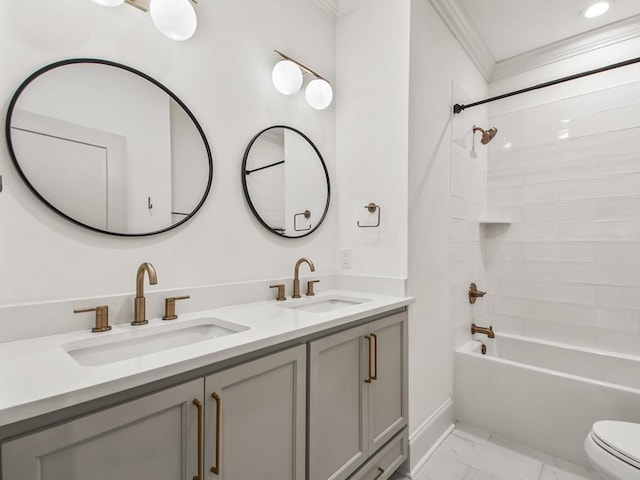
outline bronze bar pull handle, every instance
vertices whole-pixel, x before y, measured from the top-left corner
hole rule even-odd
[[[215,454],[215,465],[210,469],[213,474],[218,475],[220,471],[220,428],[221,406],[221,399],[219,395],[214,392],[211,397],[216,401],[216,430],[215,437],[216,441]]]
[[[379,473],[373,480],[377,480],[380,479],[385,472],[384,468],[378,467]]]
[[[371,336],[374,340],[374,361],[375,373],[371,378],[372,380],[376,380],[378,379],[377,375],[378,371],[378,339],[377,335],[372,333]]]
[[[365,335],[365,339],[367,340],[368,344],[368,349],[367,353],[368,359],[368,378],[364,380],[366,384],[367,383],[372,383],[373,378],[371,374],[372,369],[371,354],[372,339],[370,335]]]
[[[192,403],[196,406],[197,410],[198,418],[198,428],[197,426],[198,444],[198,467],[197,469],[198,475],[193,477],[193,480],[204,480],[203,475],[203,420],[202,403],[199,399],[194,399]]]

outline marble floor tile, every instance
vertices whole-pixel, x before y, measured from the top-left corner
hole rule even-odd
[[[543,453],[469,426],[460,424],[449,434],[413,480],[603,480],[597,473]],[[392,477],[392,479],[399,480],[403,477]]]
[[[566,465],[562,467],[555,465],[545,464],[539,480],[603,480],[602,477],[595,472],[587,470],[575,465]]]
[[[461,422],[457,422],[455,425],[455,429],[451,433],[460,436],[467,436],[473,438],[479,439],[489,440],[492,435],[488,432]]]
[[[516,443],[498,436],[490,434],[490,442],[515,451],[522,454],[538,460],[545,464],[540,480],[560,479],[581,480],[603,480],[594,470],[589,470],[583,467],[552,456],[534,449]]]
[[[463,479],[464,480],[498,480],[493,476],[489,474],[473,468],[471,468],[467,473]]]
[[[438,451],[476,469],[494,476],[498,480],[538,480],[543,466],[542,462],[509,449],[493,444],[486,440],[478,438],[473,438],[467,435],[462,437],[455,434],[449,435],[438,449]]]
[[[494,434],[490,434],[489,441],[494,444],[530,457],[540,461],[543,463],[553,463],[556,459],[555,457],[526,446],[517,443]]]
[[[470,468],[466,465],[447,455],[436,451],[430,458],[420,472],[415,480],[464,480],[466,474]]]

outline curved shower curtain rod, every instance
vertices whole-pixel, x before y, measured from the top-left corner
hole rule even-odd
[[[455,104],[453,107],[453,113],[458,114],[465,110],[465,109],[502,99],[539,89],[555,85],[572,80],[626,66],[640,62],[640,57],[636,58],[595,69],[546,82],[530,87],[493,97],[466,105],[460,104]]]

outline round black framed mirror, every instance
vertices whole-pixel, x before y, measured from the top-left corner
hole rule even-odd
[[[321,225],[328,211],[330,200],[330,180],[324,159],[314,143],[304,134],[293,127],[278,125],[266,128],[254,136],[246,148],[242,164],[241,176],[245,197],[252,211],[263,226],[273,233],[286,238],[300,238],[311,234]]]
[[[177,96],[157,80],[131,67],[102,59],[78,58],[55,62],[36,71],[20,85],[10,102],[6,118],[5,133],[10,156],[20,176],[35,195],[57,214],[78,225],[97,232],[120,236],[146,236],[168,231],[185,223],[201,208],[211,189],[213,174],[213,161],[210,147],[202,128],[193,114]]]

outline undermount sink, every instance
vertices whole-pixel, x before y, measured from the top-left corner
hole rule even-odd
[[[94,338],[72,342],[62,345],[63,349],[79,364],[83,366],[98,366],[192,344],[237,333],[249,329],[247,327],[215,318],[200,318],[189,321],[152,327],[135,327],[135,331],[110,334],[101,338]]]
[[[284,307],[312,313],[322,313],[337,310],[367,302],[370,299],[342,296],[328,296],[310,300],[300,300],[301,303],[294,305],[283,305]]]

